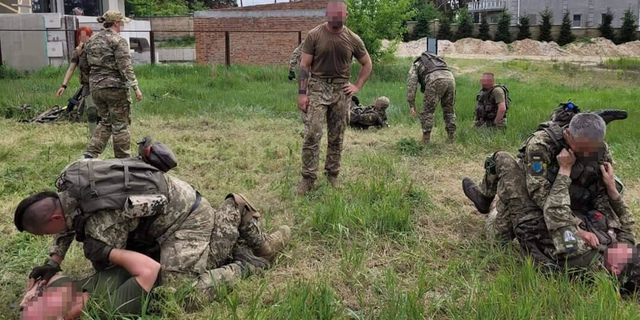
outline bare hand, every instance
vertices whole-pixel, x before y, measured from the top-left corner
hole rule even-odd
[[[411,111],[411,113],[414,118],[416,118],[418,116],[417,113],[414,106],[413,108],[412,106]]]
[[[563,149],[557,157],[558,164],[559,164],[561,169],[567,169],[570,171],[575,163],[576,159],[574,152],[570,149]]]
[[[599,240],[595,234],[578,228],[578,232],[580,236],[587,245],[593,248],[598,248],[599,244]]]
[[[343,86],[343,93],[348,96],[351,96],[357,94],[360,90],[360,88],[353,84],[348,83]]]
[[[66,89],[64,87],[60,87],[57,91],[56,93],[56,97],[60,97],[65,91]]]
[[[143,95],[139,88],[135,90],[136,97],[137,101],[142,101],[143,99]]]
[[[305,94],[299,94],[298,97],[298,106],[300,110],[304,113],[306,114],[309,101],[308,96]]]
[[[608,162],[606,162],[602,165],[600,165],[600,167],[602,174],[603,181],[607,189],[615,189],[616,187],[614,179],[614,174],[612,165]]]

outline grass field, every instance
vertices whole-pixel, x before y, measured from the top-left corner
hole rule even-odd
[[[297,85],[287,80],[285,67],[138,66],[135,70],[146,100],[133,104],[131,133],[134,140],[148,134],[172,147],[180,162],[174,174],[195,185],[216,207],[230,191],[246,194],[264,215],[264,230],[273,231],[282,223],[292,226],[294,239],[266,274],[242,281],[230,292],[221,292],[215,301],[205,300],[179,282],[157,289],[159,299],[149,305],[148,317],[156,319],[637,319],[640,311],[636,297],[620,298],[614,281],[603,273],[579,280],[563,275],[540,276],[530,262],[519,259],[515,248],[501,248],[483,239],[484,216],[478,215],[459,189],[463,176],[481,177],[485,155],[501,149],[514,153],[525,138],[561,102],[570,99],[585,110],[616,108],[628,110],[630,119],[610,124],[607,138],[614,156],[616,173],[627,183],[626,198],[637,217],[640,204],[640,141],[638,76],[611,63],[608,69],[589,69],[568,63],[516,61],[448,60],[456,70],[458,131],[456,144],[447,144],[439,110],[430,148],[421,149],[417,142],[421,135],[418,122],[411,117],[405,99],[405,80],[409,59],[375,66],[373,76],[358,97],[366,105],[382,94],[391,98],[390,129],[346,132],[341,190],[333,190],[321,176],[316,190],[304,199],[290,192],[299,180],[302,124],[295,105]],[[87,142],[86,124],[35,125],[2,118],[0,122],[0,254],[0,319],[17,319],[17,305],[31,268],[45,260],[50,239],[18,233],[13,225],[13,211],[20,199],[36,191],[52,188],[56,176],[67,163],[79,157]],[[2,71],[0,81],[0,110],[28,103],[40,109],[67,101],[53,97],[66,69],[49,68],[28,76]],[[474,131],[471,121],[480,74],[489,71],[509,87],[513,101],[506,132]],[[65,274],[84,276],[92,270],[76,243],[62,265]],[[91,311],[87,319],[98,318]],[[112,157],[110,148],[103,156]],[[325,138],[321,156],[324,161]]]

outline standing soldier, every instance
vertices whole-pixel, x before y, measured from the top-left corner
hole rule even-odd
[[[409,71],[407,82],[407,100],[410,106],[413,117],[417,117],[417,113],[415,109],[415,97],[418,83],[420,84],[421,90],[424,94],[424,106],[420,116],[423,134],[422,139],[422,144],[429,144],[431,132],[433,125],[435,108],[439,102],[442,107],[446,130],[450,141],[454,139],[456,128],[456,117],[454,108],[455,102],[456,87],[454,77],[444,60],[436,55],[425,51],[421,56],[414,61]]]
[[[299,68],[300,61],[302,53],[302,49],[304,45],[304,41],[302,41],[294,50],[290,59],[289,66],[289,73],[288,78],[290,81],[294,79],[295,79],[296,75],[295,74],[295,70]]]
[[[130,156],[130,136],[129,132],[131,99],[129,93],[129,87],[134,88],[137,100],[141,101],[143,97],[134,74],[131,59],[129,45],[119,34],[125,22],[131,21],[118,11],[109,10],[103,16],[98,18],[98,22],[103,23],[104,29],[97,35],[89,40],[85,46],[85,51],[81,57],[81,64],[85,63],[90,70],[90,89],[101,120],[84,153],[82,158],[97,158],[103,151],[109,139],[113,134],[114,153],[116,158],[125,158]]]
[[[482,90],[476,96],[477,104],[475,111],[475,127],[493,127],[501,129],[506,129],[506,124],[507,122],[506,115],[510,102],[508,89],[502,84],[495,84],[494,74],[490,73],[484,73],[481,77]]]
[[[371,73],[372,65],[369,55],[360,37],[344,26],[347,16],[347,7],[343,0],[330,0],[327,6],[327,23],[318,26],[310,31],[305,41],[299,73],[299,87],[298,106],[302,112],[308,115],[308,131],[305,135],[302,151],[302,180],[294,191],[300,196],[312,190],[317,176],[319,157],[319,146],[323,133],[323,123],[326,118],[328,133],[328,143],[325,167],[325,173],[332,186],[336,187],[339,172],[344,133],[350,106],[350,97],[360,91]],[[353,56],[362,65],[355,85],[349,82]]]

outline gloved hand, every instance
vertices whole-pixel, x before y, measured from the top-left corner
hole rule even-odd
[[[28,278],[35,280],[33,282],[44,280],[49,281],[57,272],[61,271],[60,265],[50,258],[45,261],[44,265],[33,268]],[[30,280],[29,282],[31,285],[32,281]]]
[[[290,71],[288,77],[288,78],[290,81],[294,79],[295,79],[296,76],[294,71]]]

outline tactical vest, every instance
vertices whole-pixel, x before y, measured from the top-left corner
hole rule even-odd
[[[506,110],[504,116],[506,118],[510,103],[509,93],[507,87],[502,84],[496,84],[494,87],[488,90],[482,90],[476,95],[477,105],[475,111],[476,120],[481,120],[490,121],[494,120],[497,115],[498,109],[498,104],[491,101],[491,93],[498,87],[502,88],[505,94],[505,98]]]
[[[450,71],[446,63],[443,59],[436,55],[425,51],[421,56],[414,61],[414,63],[419,61],[421,62],[418,66],[418,79],[421,86],[421,92],[425,92],[426,82],[427,76],[431,73],[435,71],[441,70],[445,70]]]
[[[66,191],[69,195],[77,200],[81,214],[74,218],[73,224],[76,232],[77,241],[84,241],[84,225],[91,214],[100,210],[121,210],[125,208],[126,202],[130,196],[141,195],[165,195],[168,199],[168,186],[162,171],[137,158],[129,158],[125,159],[95,160],[84,160],[73,162],[62,172],[56,183],[59,192]]]

